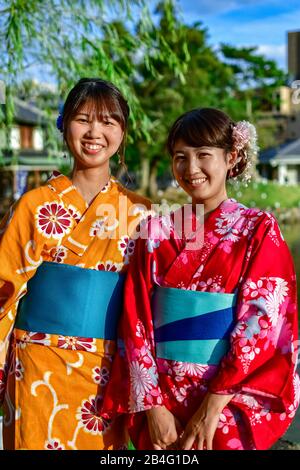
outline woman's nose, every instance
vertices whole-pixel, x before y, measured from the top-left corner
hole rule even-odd
[[[197,159],[198,158],[190,157],[188,160],[187,166],[187,170],[189,174],[192,174],[198,171],[199,171],[199,165]]]
[[[103,123],[97,120],[92,120],[90,123],[89,129],[88,132],[90,136],[95,138],[100,137],[103,133]]]

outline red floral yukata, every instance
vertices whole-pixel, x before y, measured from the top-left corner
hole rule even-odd
[[[121,338],[105,403],[108,409],[130,414],[129,429],[133,443],[137,449],[152,449],[145,413],[139,413],[158,405],[165,405],[179,420],[184,427],[200,405],[205,393],[209,390],[214,393],[235,393],[234,398],[222,411],[213,442],[213,449],[267,449],[282,436],[291,423],[299,403],[300,382],[296,370],[297,342],[298,334],[296,288],[296,279],[291,255],[273,215],[256,209],[250,209],[229,198],[210,214],[204,225],[204,242],[202,248],[196,251],[187,251],[184,239],[176,239],[173,223],[175,216],[158,216],[148,221],[149,238],[137,240],[135,256],[129,270],[125,288],[125,305],[120,327]],[[237,305],[233,329],[230,334],[230,348],[218,365],[174,361],[157,357],[154,335],[151,295],[157,286],[208,292],[237,294]],[[171,234],[168,240],[167,232]]]

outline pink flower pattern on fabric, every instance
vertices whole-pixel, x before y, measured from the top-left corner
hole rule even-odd
[[[129,378],[122,396],[115,397],[111,388],[111,397],[125,413],[136,413],[130,430],[141,448],[146,444],[145,422],[139,412],[164,404],[185,425],[185,418],[198,406],[207,390],[213,393],[235,393],[233,400],[222,412],[216,434],[215,449],[266,449],[286,430],[298,406],[300,393],[300,381],[294,370],[295,359],[293,349],[297,352],[296,298],[294,273],[290,255],[273,216],[257,209],[249,209],[232,199],[225,200],[205,224],[205,244],[199,251],[191,254],[177,243],[174,236],[169,239],[159,240],[157,235],[160,219],[155,220],[152,233],[159,246],[148,245],[147,240],[137,242],[136,256],[127,276],[127,289],[125,299],[125,313],[121,325],[123,343],[117,361],[119,373],[111,376],[110,382],[116,390],[126,363]],[[158,356],[154,340],[153,342],[155,318],[151,309],[151,296],[157,285],[164,287],[237,295],[235,327],[230,332],[228,352],[218,364],[209,364],[181,362]],[[286,401],[285,412],[278,413],[279,405],[283,407],[281,394]],[[187,261],[190,275],[184,277]],[[278,374],[279,369],[286,374]],[[239,439],[241,429],[243,439]],[[140,444],[144,432],[144,442]]]

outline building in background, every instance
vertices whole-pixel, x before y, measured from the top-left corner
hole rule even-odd
[[[0,217],[4,214],[12,203],[20,197],[26,190],[31,189],[40,185],[45,181],[52,171],[59,168],[63,162],[60,154],[54,155],[49,153],[46,147],[47,137],[47,117],[44,112],[39,109],[34,105],[23,101],[17,98],[14,98],[15,109],[14,122],[9,134],[4,128],[0,129],[0,151],[3,164],[0,168]]]
[[[288,32],[288,71],[292,78],[292,80],[300,80],[300,31],[294,31],[292,32]]]
[[[277,106],[272,111],[273,116],[276,120],[278,125],[279,145],[261,152],[259,159],[259,163],[258,168],[261,175],[268,179],[277,181],[281,184],[300,184],[300,97],[297,103],[292,99],[295,91],[292,87],[284,86],[277,91]],[[300,31],[287,32],[288,54],[287,61],[290,78],[293,83],[298,79],[300,88]]]

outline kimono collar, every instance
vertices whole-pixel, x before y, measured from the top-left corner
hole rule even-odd
[[[48,181],[48,186],[51,190],[56,192],[59,198],[65,202],[75,204],[82,213],[83,213],[90,207],[83,197],[79,192],[76,187],[68,177],[64,175],[57,171],[54,171],[52,175]],[[98,199],[100,194],[109,193],[114,185],[116,184],[116,180],[112,177],[111,177],[107,184],[101,189],[95,199]]]
[[[87,203],[68,177],[64,175],[57,171],[54,171],[52,175],[48,181],[48,186],[52,191],[56,193],[58,197],[64,204],[67,208],[70,204],[71,205],[82,214],[86,211],[88,207]]]
[[[188,287],[191,283],[191,279],[207,255],[206,244],[209,236],[215,228],[216,220],[222,212],[235,214],[240,207],[239,203],[233,199],[226,199],[214,210],[210,213],[204,223],[204,234],[203,244],[198,247],[200,248],[191,249],[191,245],[187,243],[189,237],[186,237],[185,242],[181,248],[181,251],[170,266],[168,271],[164,277],[164,282],[166,286],[170,285],[171,286],[177,284],[177,280],[180,279],[182,288],[188,289]]]
[[[79,211],[80,213],[76,224],[73,229],[71,234],[63,240],[63,245],[79,256],[83,255],[89,246],[92,240],[95,236],[91,227],[96,224],[99,218],[98,213],[99,204],[109,204],[118,205],[118,195],[120,191],[117,181],[112,177],[106,186],[105,185],[89,206],[82,196],[78,191],[69,178],[57,172],[56,171],[48,183],[48,187],[55,192],[66,209],[70,212]]]
[[[76,189],[69,178],[57,171],[54,171],[49,179],[47,183],[50,188],[51,189],[56,191],[60,197],[61,196],[69,192]]]
[[[204,222],[205,228],[205,230],[210,226],[221,213],[234,213],[240,206],[240,205],[235,199],[231,198],[228,198],[221,202],[219,206],[214,209],[208,216]]]

